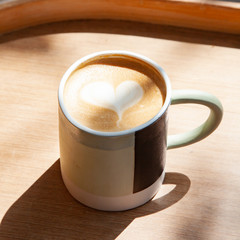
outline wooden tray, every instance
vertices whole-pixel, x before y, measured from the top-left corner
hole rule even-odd
[[[119,239],[155,240],[202,239],[217,240],[221,239],[240,240],[240,171],[239,162],[240,150],[239,146],[240,126],[240,80],[240,43],[239,36],[227,34],[206,32],[144,23],[113,21],[86,20],[47,24],[5,34],[0,37],[0,220],[0,239],[59,239]],[[169,150],[167,154],[166,178],[160,191],[152,201],[141,207],[130,211],[113,213],[96,211],[80,204],[71,197],[64,186],[61,178],[59,162],[57,106],[57,91],[60,79],[70,64],[87,54],[108,49],[125,49],[142,54],[158,62],[166,71],[169,76],[174,89],[192,88],[210,92],[215,95],[222,101],[224,108],[224,117],[220,126],[210,137],[196,144],[175,150]],[[68,18],[70,11],[67,4],[58,6],[59,12],[57,18],[36,9],[50,9],[43,6],[57,5],[54,1],[27,1],[11,5],[7,8],[1,8],[1,31],[5,32],[28,26],[32,17],[31,25]],[[204,108],[192,105],[170,107],[169,116],[169,134],[182,132],[196,126],[206,119],[208,111]],[[129,1],[131,6],[150,6],[157,5],[157,1]],[[119,6],[121,1],[103,1],[104,5]],[[30,11],[30,4],[34,4],[34,15],[23,14],[24,9]],[[82,19],[77,8],[74,16]],[[127,2],[123,2],[122,8],[127,7]],[[63,13],[64,6],[67,14]]]
[[[214,31],[240,34],[240,3],[225,1],[216,1],[212,0],[208,1],[199,0],[183,1],[161,0],[148,0],[144,1],[132,0],[93,0],[89,1],[77,0],[6,0],[0,1],[0,33],[2,33],[30,26],[51,22],[74,19],[104,19],[127,20],[161,24]]]

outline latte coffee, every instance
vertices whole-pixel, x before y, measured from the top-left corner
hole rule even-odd
[[[99,57],[88,61],[78,67],[69,77],[64,88],[63,99],[67,110],[71,117],[84,126],[94,130],[106,132],[115,132],[130,129],[138,126],[152,119],[160,110],[164,102],[166,93],[166,88],[161,76],[154,68],[149,65],[131,57],[115,56],[109,56],[107,57]]]

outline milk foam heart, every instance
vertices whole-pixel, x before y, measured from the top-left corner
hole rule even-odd
[[[143,96],[143,90],[141,86],[137,83],[133,81],[125,81],[118,85],[116,89],[111,84],[107,82],[100,81],[98,82],[94,82],[87,85],[81,90],[81,98],[86,102],[98,106],[106,108],[113,110],[117,113],[119,117],[119,122],[121,119],[121,117],[124,111],[139,102]]]

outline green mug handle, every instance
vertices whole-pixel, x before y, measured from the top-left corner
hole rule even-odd
[[[211,110],[208,118],[203,124],[196,128],[187,132],[175,135],[168,136],[167,141],[167,149],[171,149],[188,145],[199,141],[211,134],[218,126],[222,120],[223,112],[223,108],[221,103],[216,97],[211,94],[202,91],[194,90],[174,90],[172,94],[171,103],[172,105],[179,104],[193,103],[207,106]]]

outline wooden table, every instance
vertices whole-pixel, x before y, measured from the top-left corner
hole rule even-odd
[[[240,36],[198,31],[157,25],[105,20],[107,21],[78,21],[49,24],[15,32],[0,37],[0,208],[0,239],[35,239],[135,239],[139,240],[152,239],[189,239],[200,240],[240,239],[240,49]],[[220,99],[224,107],[224,118],[218,129],[208,138],[194,145],[169,151],[167,155],[166,178],[160,191],[152,201],[136,209],[123,212],[103,212],[91,209],[80,204],[69,195],[62,181],[59,166],[58,128],[57,113],[57,90],[61,77],[67,68],[76,60],[89,53],[108,49],[123,49],[146,55],[160,64],[168,74],[174,89],[192,88],[210,92]],[[206,119],[208,112],[203,106],[170,106],[169,134],[178,133],[197,126]]]

